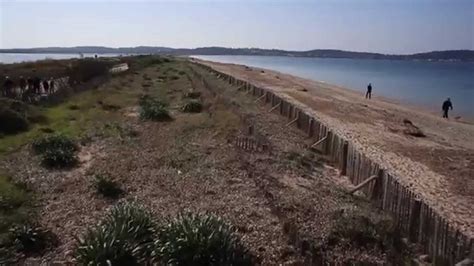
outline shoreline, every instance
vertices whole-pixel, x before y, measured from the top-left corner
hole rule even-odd
[[[307,111],[329,127],[351,141],[370,158],[397,176],[401,183],[409,187],[439,213],[462,231],[473,238],[474,234],[474,196],[474,181],[472,177],[474,173],[474,125],[450,121],[426,112],[391,102],[376,97],[369,101],[362,97],[361,93],[351,90],[270,70],[262,72],[260,68],[251,68],[240,65],[219,63],[201,60],[196,61],[242,80],[246,80],[260,87],[266,88],[287,98],[300,108]],[[404,120],[409,120],[427,135],[423,139],[404,134]]]
[[[266,61],[239,59],[247,56],[238,56],[236,60],[231,60],[225,57],[221,58],[220,57],[212,58],[212,56],[191,56],[187,58],[225,64],[243,65],[252,68],[276,72],[282,74],[286,74],[298,77],[304,79],[308,79],[325,85],[355,92],[365,96],[365,88],[353,87],[354,82],[360,84],[358,79],[353,78],[345,81],[332,78],[332,81],[323,80],[321,75],[318,76],[314,71],[312,72],[305,68],[295,68],[297,64],[289,64],[287,68],[277,63],[280,62],[276,59],[275,66],[269,65],[274,61]],[[372,93],[372,97],[392,103],[406,106],[412,109],[425,112],[437,116],[442,116],[441,104],[445,99],[443,95],[438,100],[439,92],[435,92],[432,97],[426,97],[430,100],[415,100],[425,98],[420,95],[415,94],[408,98],[407,89],[399,89],[406,88],[407,84],[398,86],[389,86],[379,90],[376,85]],[[464,100],[457,105],[455,100],[454,103],[455,108],[450,113],[452,120],[456,117],[463,122],[474,123],[474,114]],[[346,58],[314,58],[317,59],[346,60]],[[457,96],[460,99],[467,99],[463,94]],[[278,57],[285,58],[281,56],[273,56],[276,58]],[[304,60],[300,64],[306,64]],[[391,60],[379,60],[382,61],[393,61]],[[250,58],[259,56],[248,56]],[[394,91],[400,91],[396,93],[391,93]],[[453,100],[456,95],[452,95]],[[446,96],[450,96],[448,92]],[[340,73],[336,73],[338,76]]]

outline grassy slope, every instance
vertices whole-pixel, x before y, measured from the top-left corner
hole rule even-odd
[[[0,160],[5,157],[26,145],[36,138],[45,134],[43,130],[47,128],[55,132],[64,134],[72,137],[79,138],[83,137],[90,129],[97,128],[102,128],[105,124],[109,124],[119,120],[122,115],[121,113],[108,110],[102,106],[108,105],[123,108],[136,105],[141,92],[135,89],[130,89],[143,85],[135,78],[133,73],[127,73],[112,78],[108,83],[103,85],[99,89],[81,92],[58,105],[51,107],[39,108],[40,112],[46,117],[47,122],[32,125],[29,131],[13,135],[4,136],[0,138]],[[12,225],[24,223],[28,220],[28,214],[32,213],[31,195],[22,187],[14,184],[5,173],[0,173],[0,247],[6,232]],[[150,62],[146,62],[147,58],[143,58],[135,62],[137,67],[141,68],[150,64]],[[172,62],[161,65],[165,68],[170,67],[171,69],[182,63],[176,62]],[[156,93],[160,96],[164,97],[163,90],[157,90]]]

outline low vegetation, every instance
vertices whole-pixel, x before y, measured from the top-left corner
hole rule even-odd
[[[251,255],[241,242],[234,228],[216,216],[204,214],[183,214],[161,225],[155,224],[150,213],[142,206],[135,203],[125,202],[114,207],[98,225],[89,229],[83,238],[79,238],[75,254],[77,262],[84,265],[139,265],[155,263],[159,265],[251,265]]]
[[[242,244],[234,228],[222,219],[213,215],[203,214],[188,214],[180,214],[177,218],[169,221],[158,230],[158,239],[156,242],[156,251],[157,261],[166,265],[252,265],[251,255],[248,250]]]
[[[150,214],[144,207],[133,203],[121,203],[113,208],[99,225],[89,229],[83,238],[78,239],[78,244],[75,255],[78,263],[84,265],[144,265],[150,262],[154,246],[155,226]]]
[[[79,149],[78,145],[70,138],[64,135],[57,134],[53,134],[38,139],[33,142],[32,147],[36,153],[42,156],[42,162],[44,166],[52,168],[62,168],[74,166],[78,160],[76,154]]]
[[[48,248],[55,245],[56,237],[50,232],[38,226],[34,225],[27,225],[15,226],[10,230],[11,236],[10,242],[17,252],[21,252],[28,255],[33,254],[38,254],[44,251]]]
[[[95,175],[94,184],[94,186],[97,191],[97,193],[107,198],[117,198],[124,193],[119,184],[108,177],[103,175]]]
[[[182,106],[182,111],[188,113],[198,113],[202,111],[203,107],[202,103],[201,102],[196,100],[192,100],[184,104],[183,108]]]
[[[147,95],[142,97],[141,98],[139,102],[140,108],[140,118],[144,120],[161,121],[166,121],[171,119],[171,117],[164,103],[150,96]]]

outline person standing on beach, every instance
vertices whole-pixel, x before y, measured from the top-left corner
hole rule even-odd
[[[371,83],[369,83],[367,87],[367,91],[365,96],[366,100],[367,98],[370,99],[371,99],[372,87]]]
[[[444,101],[442,106],[443,114],[443,118],[448,118],[448,113],[449,109],[453,110],[452,102],[451,104],[450,98],[446,98],[448,99]]]

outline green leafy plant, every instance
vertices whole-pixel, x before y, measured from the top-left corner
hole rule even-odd
[[[55,243],[56,237],[49,231],[45,230],[38,226],[25,225],[13,227],[10,231],[11,235],[11,242],[16,250],[28,254],[39,253],[43,251],[47,248]]]
[[[123,194],[123,190],[122,190],[117,182],[113,181],[102,175],[95,175],[94,185],[98,193],[108,198],[117,198],[121,195]]]
[[[79,264],[86,265],[140,265],[147,264],[151,261],[154,243],[155,229],[155,225],[146,209],[141,206],[134,203],[121,203],[113,208],[106,216],[104,220],[96,226],[89,229],[83,238],[79,238],[75,254],[76,259]]]
[[[54,134],[35,140],[32,145],[34,151],[38,154],[42,155],[42,162],[45,166],[55,168],[60,168],[72,166],[77,163],[77,159],[76,154],[79,148],[73,140],[63,135]]]
[[[167,265],[252,265],[252,260],[249,251],[242,245],[238,236],[234,228],[222,219],[213,215],[203,214],[181,214],[175,219],[169,221],[158,230],[158,239],[156,242],[155,259],[160,263]]]
[[[166,108],[166,105],[160,101],[154,98],[147,95],[142,97],[141,98],[139,102],[140,108],[140,118],[145,120],[160,121],[166,121],[171,119],[169,113]]]
[[[182,109],[183,112],[192,113],[198,113],[202,111],[203,107],[202,103],[198,101],[194,100],[190,101],[183,106]]]

